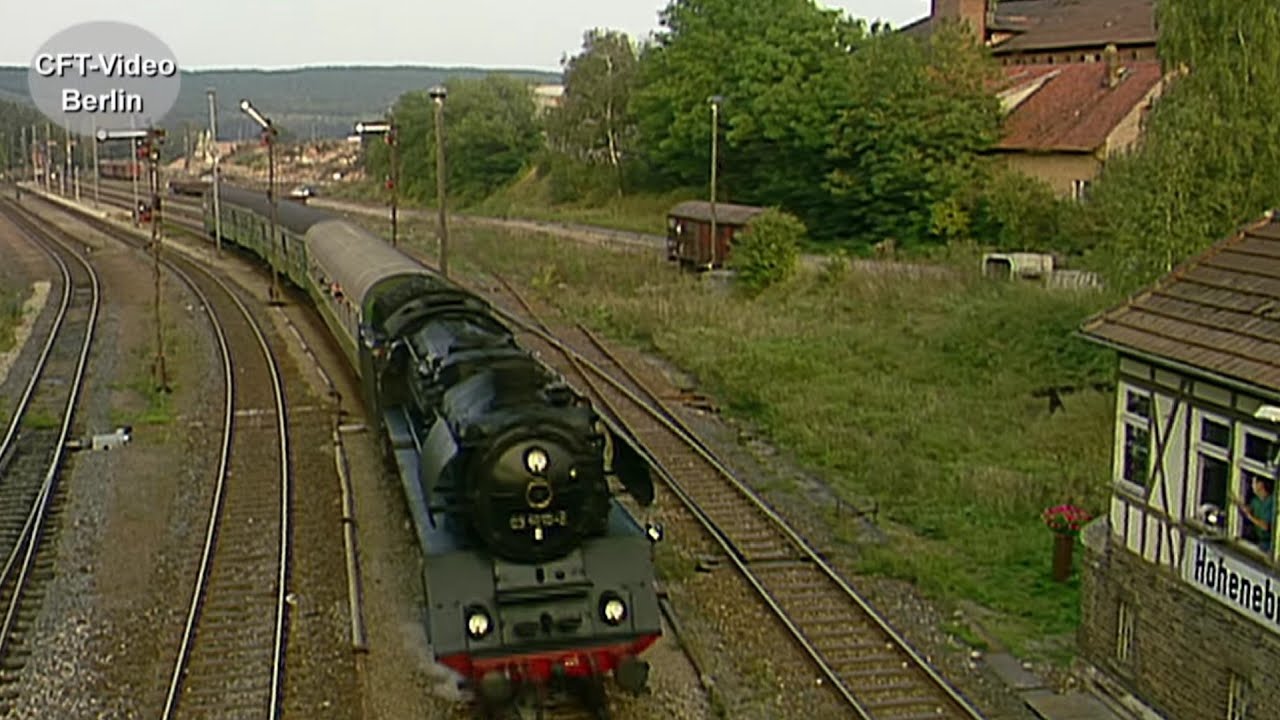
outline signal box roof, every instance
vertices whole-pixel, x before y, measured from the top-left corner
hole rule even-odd
[[[1263,390],[1272,395],[1280,394],[1280,220],[1268,217],[1221,241],[1120,305],[1086,321],[1081,330],[1085,337],[1123,352],[1154,357]]]

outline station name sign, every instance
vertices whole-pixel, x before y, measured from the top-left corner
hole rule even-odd
[[[1181,575],[1184,581],[1239,613],[1246,616],[1264,626],[1270,631],[1280,633],[1280,580],[1250,565],[1224,553],[1215,545],[1193,537],[1187,537]]]

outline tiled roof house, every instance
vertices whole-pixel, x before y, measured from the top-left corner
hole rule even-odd
[[[1047,182],[1059,196],[1082,197],[1109,157],[1130,148],[1140,137],[1143,117],[1163,89],[1166,80],[1155,55],[1157,33],[1153,0],[1005,0],[993,6],[989,0],[933,0],[931,15],[903,29],[904,33],[924,38],[940,23],[950,19],[969,23],[1003,66],[1004,83],[999,93],[1006,115],[1004,137],[995,149],[1014,169]]]

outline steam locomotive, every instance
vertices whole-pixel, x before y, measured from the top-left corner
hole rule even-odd
[[[656,529],[642,526],[614,499],[611,478],[644,506],[652,502],[654,491],[646,462],[626,440],[613,432],[587,400],[521,348],[485,301],[448,281],[375,236],[325,211],[284,200],[278,203],[278,234],[269,233],[269,206],[263,195],[226,187],[221,194],[223,237],[271,262],[312,299],[361,379],[369,415],[375,418],[400,479],[424,561],[425,622],[434,657],[475,688],[488,706],[499,707],[529,688],[541,690],[555,681],[578,679],[597,697],[603,677],[610,673],[623,688],[638,692],[646,685],[648,665],[638,657],[662,634],[651,556]],[[205,228],[213,234],[213,212],[206,200]]]

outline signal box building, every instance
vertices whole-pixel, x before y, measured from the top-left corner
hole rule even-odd
[[[712,240],[712,220],[711,203],[704,201],[689,201],[678,204],[669,211],[667,218],[667,245],[668,259],[701,269],[710,269],[722,267],[739,232],[749,224],[751,219],[766,209],[761,207],[721,203],[715,203],[715,241]]]
[[[1275,478],[1280,422],[1280,221],[1269,217],[1218,243],[1120,306],[1087,321],[1082,335],[1117,351],[1119,358],[1110,510],[1084,530],[1083,623],[1078,640],[1097,683],[1134,707],[1147,707],[1167,718],[1243,720],[1280,717],[1280,565],[1273,516],[1269,533],[1261,533],[1232,499],[1263,499],[1254,480]]]

